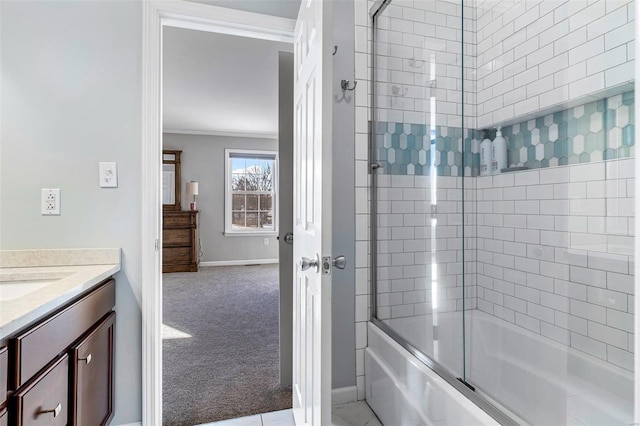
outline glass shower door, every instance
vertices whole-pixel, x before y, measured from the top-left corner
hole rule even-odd
[[[462,174],[472,172],[472,158],[463,158],[465,144],[470,147],[471,139],[469,132],[463,130],[463,41],[461,28],[463,10],[461,2],[437,1],[425,1],[415,0],[411,5],[391,2],[374,17],[373,64],[374,95],[372,99],[373,124],[371,158],[375,169],[372,174],[372,240],[376,242],[373,259],[375,317],[389,334],[416,349],[457,377],[462,377],[464,361],[462,316],[463,308],[472,306],[475,301],[473,291],[464,292],[463,191]]]

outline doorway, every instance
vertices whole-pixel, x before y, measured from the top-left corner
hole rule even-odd
[[[163,152],[179,154],[179,169],[174,175],[176,195],[170,201],[178,201],[177,211],[165,208],[163,218],[163,425],[192,425],[291,408],[291,303],[281,299],[290,298],[291,274],[279,277],[279,264],[292,271],[291,245],[279,244],[277,236],[290,231],[292,212],[292,164],[292,110],[278,111],[279,105],[292,105],[293,58],[291,44],[181,28],[164,27],[163,35]],[[197,268],[176,269],[174,254],[184,248],[174,244],[173,233],[177,229],[185,233],[191,232]],[[195,219],[185,227],[172,218],[184,214]],[[186,264],[193,259],[176,258]]]

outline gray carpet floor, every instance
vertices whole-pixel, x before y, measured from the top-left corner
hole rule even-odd
[[[291,389],[279,386],[278,265],[260,265],[236,267],[202,267],[200,272],[163,274],[163,323],[168,326],[193,337],[164,339],[163,344],[163,425],[168,426],[189,426],[247,415],[291,408]]]

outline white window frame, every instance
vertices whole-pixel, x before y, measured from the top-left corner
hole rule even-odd
[[[226,148],[225,151],[225,207],[224,211],[225,225],[224,236],[272,236],[278,234],[278,218],[279,214],[278,207],[279,188],[278,169],[278,152],[273,150],[255,150]],[[233,229],[232,222],[232,193],[231,189],[232,177],[232,170],[231,163],[232,155],[237,155],[273,157],[274,161],[273,177],[274,181],[273,207],[274,211],[273,218],[274,229],[269,231],[251,230],[243,230]]]

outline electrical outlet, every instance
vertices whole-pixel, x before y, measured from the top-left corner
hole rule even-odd
[[[60,189],[53,189],[41,188],[41,215],[60,215],[60,207],[61,193]]]
[[[269,239],[268,238],[264,238],[263,240],[263,244],[266,245],[270,244],[269,243]]]

